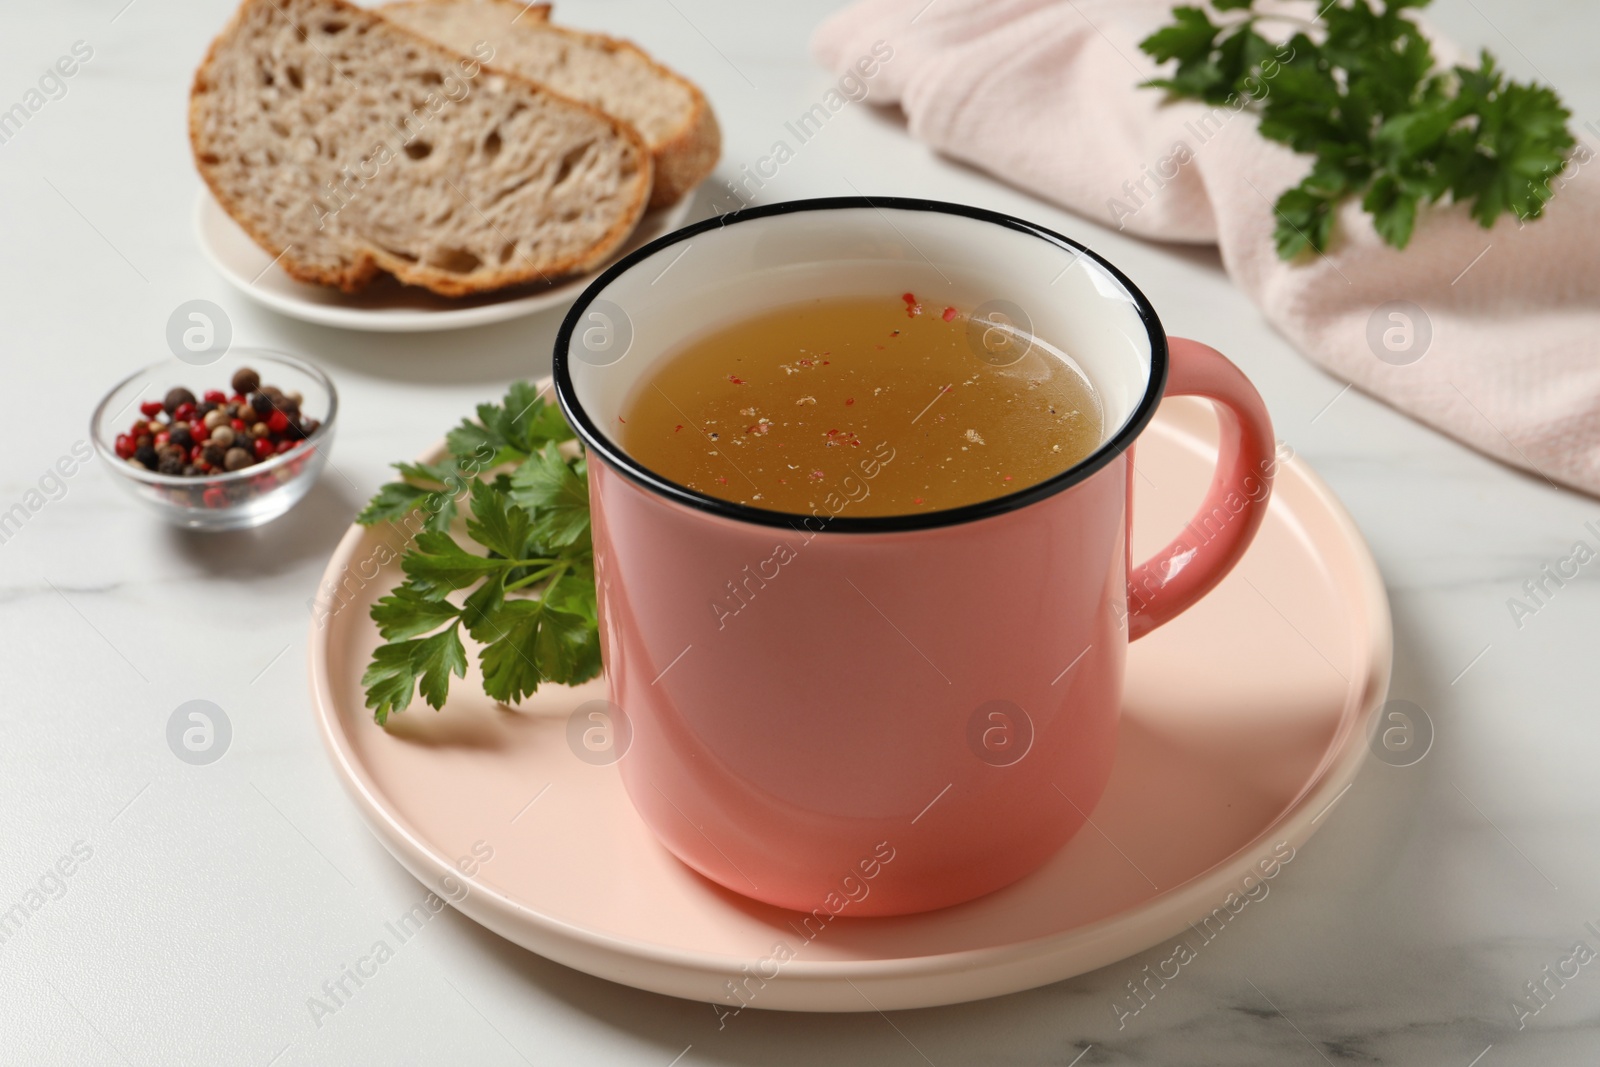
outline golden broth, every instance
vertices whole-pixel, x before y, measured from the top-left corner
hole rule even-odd
[[[911,294],[822,299],[775,309],[711,331],[661,359],[635,387],[623,408],[616,434],[624,450],[647,468],[681,485],[714,497],[766,509],[807,515],[824,509],[828,496],[849,501],[844,514],[865,516],[910,514],[952,508],[1002,496],[1052,477],[1087,457],[1101,442],[1102,417],[1098,400],[1085,377],[1071,361],[1041,343],[1021,343],[969,318],[969,310],[922,304]]]

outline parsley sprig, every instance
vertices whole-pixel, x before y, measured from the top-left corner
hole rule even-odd
[[[370,613],[383,638],[362,678],[377,723],[408,706],[417,692],[435,710],[444,705],[452,675],[465,678],[467,659],[462,630],[477,643],[484,690],[492,699],[510,703],[532,693],[543,683],[575,684],[596,676],[601,670],[585,460],[581,448],[561,447],[575,437],[558,410],[527,383],[515,383],[501,405],[483,404],[447,436],[447,458],[436,464],[398,463],[401,480],[385,484],[356,519],[360,524],[401,523],[416,533],[399,561],[407,580],[374,604]],[[460,502],[465,500],[469,514],[458,524]]]
[[[1330,247],[1338,205],[1357,194],[1384,242],[1403,250],[1412,236],[1419,206],[1448,198],[1470,205],[1470,214],[1486,229],[1508,211],[1524,221],[1539,218],[1575,142],[1565,122],[1571,115],[1551,88],[1508,80],[1485,50],[1477,66],[1438,71],[1428,40],[1404,11],[1429,4],[1424,0],[1331,0],[1315,22],[1294,34],[1280,47],[1256,32],[1258,22],[1278,17],[1254,12],[1252,0],[1210,0],[1213,11],[1245,13],[1216,23],[1203,7],[1177,6],[1173,22],[1145,39],[1140,47],[1159,62],[1177,61],[1173,74],[1143,84],[1215,105],[1242,102],[1260,114],[1260,134],[1315,158],[1308,176],[1277,199],[1276,249],[1283,260]]]

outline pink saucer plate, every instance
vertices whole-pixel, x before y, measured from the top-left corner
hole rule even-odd
[[[1376,566],[1352,519],[1303,460],[1283,460],[1265,524],[1239,567],[1198,606],[1131,647],[1118,755],[1111,782],[1087,826],[1038,872],[988,897],[944,910],[893,918],[837,918],[809,936],[794,914],[732,894],[683,865],[656,841],[631,808],[615,766],[580,758],[573,717],[580,704],[607,696],[603,679],[577,688],[547,687],[514,710],[482,695],[474,666],[438,714],[418,701],[379,728],[364,705],[360,676],[379,638],[367,609],[402,577],[393,559],[371,578],[396,531],[351,527],[331,559],[323,580],[359,589],[310,632],[313,707],[334,768],[376,836],[413,875],[468,917],[523,947],[578,970],[641,989],[727,1006],[806,1011],[862,1011],[924,1007],[996,996],[1061,980],[1126,958],[1190,927],[1225,922],[1229,904],[1277,874],[1329,815],[1360,769],[1388,684],[1392,659],[1390,608]],[[1136,446],[1134,558],[1152,554],[1191,518],[1210,477],[1215,457],[1214,416],[1201,400],[1169,399]]]

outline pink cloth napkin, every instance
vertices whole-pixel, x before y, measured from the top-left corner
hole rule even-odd
[[[1600,194],[1594,175],[1600,160],[1580,147],[1543,219],[1522,223],[1510,216],[1484,231],[1458,205],[1423,209],[1410,246],[1402,253],[1383,244],[1356,202],[1345,204],[1330,254],[1286,264],[1275,256],[1273,202],[1309,170],[1309,159],[1258,136],[1252,115],[1191,103],[1165,103],[1163,92],[1135,87],[1157,69],[1137,43],[1170,19],[1171,0],[863,0],[830,17],[817,31],[812,44],[820,62],[843,73],[883,40],[894,52],[870,79],[869,101],[902,106],[914,137],[1097,221],[1160,240],[1216,244],[1231,277],[1293,345],[1335,375],[1493,457],[1592,494],[1600,494]],[[1456,52],[1436,42],[1440,62],[1455,62]]]

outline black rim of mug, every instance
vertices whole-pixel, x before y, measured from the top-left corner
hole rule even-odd
[[[566,315],[556,337],[553,356],[554,390],[562,411],[588,451],[633,482],[661,497],[738,522],[812,532],[877,533],[935,529],[991,518],[1027,507],[1083,482],[1125,451],[1149,424],[1163,396],[1168,372],[1167,336],[1150,302],[1125,274],[1087,246],[1041,226],[1007,214],[973,206],[915,198],[852,196],[795,200],[737,210],[701,221],[656,239],[619,260],[585,288]],[[802,212],[863,208],[934,212],[976,219],[1033,236],[1091,259],[1123,287],[1138,313],[1150,342],[1150,375],[1143,397],[1120,429],[1094,452],[1060,474],[1005,495],[967,505],[925,513],[879,516],[815,515],[764,509],[717,498],[686,488],[641,465],[607,437],[576,400],[569,355],[571,341],[588,308],[613,281],[656,253],[707,232],[747,221]]]

